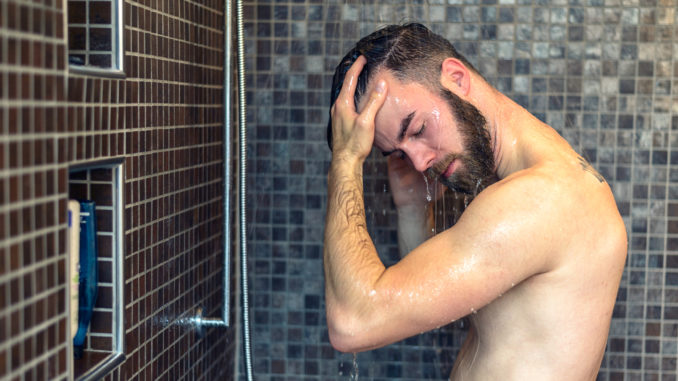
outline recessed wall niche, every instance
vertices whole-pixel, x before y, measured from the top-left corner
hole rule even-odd
[[[76,71],[83,70],[110,74],[122,71],[122,2],[118,0],[67,0],[68,18],[68,53],[70,69]]]
[[[103,162],[71,167],[69,171],[69,200],[75,200],[78,204],[89,203],[94,204],[96,233],[96,269],[97,277],[96,298],[81,354],[80,349],[71,351],[80,354],[79,359],[72,356],[74,380],[82,380],[97,379],[103,376],[124,360],[123,347],[123,314],[122,231],[122,215],[123,205],[122,194],[123,178],[122,173],[123,167],[120,161],[113,162]],[[85,214],[84,208],[80,216],[72,218],[79,223]],[[71,326],[70,338],[75,337],[76,331]],[[83,238],[80,237],[79,246],[83,247]],[[69,303],[73,303],[69,296]]]

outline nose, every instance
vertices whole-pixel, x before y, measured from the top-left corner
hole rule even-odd
[[[432,166],[434,162],[435,154],[430,150],[424,148],[424,147],[411,146],[409,147],[404,147],[402,148],[412,165],[416,170],[420,172],[424,172]]]

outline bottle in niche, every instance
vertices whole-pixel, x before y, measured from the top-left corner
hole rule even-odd
[[[91,201],[80,201],[80,230],[79,273],[78,302],[78,324],[77,331],[73,339],[74,353],[74,358],[81,358],[83,354],[83,349],[87,332],[93,313],[94,306],[97,298],[97,283],[98,279],[97,266],[96,214],[95,213],[95,203]]]
[[[76,200],[69,200],[68,205],[68,217],[67,215],[68,228],[69,271],[68,273],[69,287],[70,318],[71,324],[70,329],[71,337],[74,337],[78,328],[78,318],[79,300],[78,296],[79,290],[79,269],[80,247],[80,203]]]

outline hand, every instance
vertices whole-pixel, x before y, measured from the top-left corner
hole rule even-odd
[[[438,199],[443,195],[446,187],[434,180],[426,180],[425,175],[412,167],[407,161],[392,155],[387,158],[388,173],[391,192],[394,203],[397,208],[411,206],[421,206]]]
[[[366,62],[365,57],[360,56],[353,64],[346,74],[342,88],[331,110],[332,124],[332,142],[333,159],[338,158],[358,159],[361,163],[369,155],[374,141],[375,119],[376,114],[383,104],[386,97],[386,83],[382,80],[378,82],[371,93],[364,108],[359,115],[356,110],[354,100],[358,77]]]

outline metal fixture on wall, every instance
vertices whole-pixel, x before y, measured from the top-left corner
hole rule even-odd
[[[237,55],[237,82],[239,139],[238,143],[239,151],[238,162],[239,166],[238,181],[239,186],[238,197],[238,210],[240,239],[238,243],[240,251],[243,341],[247,379],[253,381],[249,313],[247,259],[246,214],[246,103],[245,81],[244,34],[242,0],[235,0],[236,11]],[[223,196],[224,210],[223,238],[224,265],[222,318],[204,318],[200,307],[193,318],[183,319],[181,323],[194,327],[201,337],[206,327],[230,327],[229,313],[230,287],[230,258],[231,246],[230,221],[231,210],[230,199],[232,175],[230,167],[231,149],[231,110],[232,68],[230,64],[232,48],[232,25],[231,0],[226,0],[225,9],[225,24],[224,37],[225,41],[224,74],[224,191]]]

